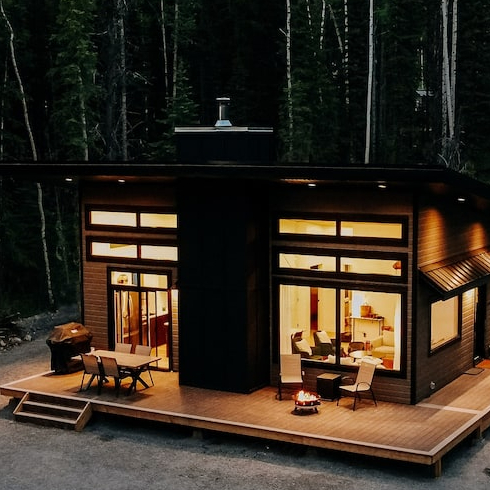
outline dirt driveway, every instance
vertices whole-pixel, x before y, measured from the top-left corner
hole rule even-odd
[[[7,490],[49,489],[54,490],[76,489],[127,490],[151,489],[190,490],[200,489],[213,490],[305,490],[348,489],[359,488],[363,490],[420,489],[448,490],[468,487],[474,490],[490,489],[490,475],[485,471],[490,465],[490,446],[485,438],[473,445],[463,444],[443,459],[443,474],[441,478],[431,480],[427,468],[308,449],[300,447],[216,434],[207,434],[201,439],[194,438],[189,430],[158,424],[140,423],[97,414],[82,433],[13,422],[12,413],[15,405],[8,398],[0,396],[0,488]],[[45,342],[47,332],[39,329],[31,342],[26,342],[8,351],[0,352],[0,384],[48,370],[50,366],[50,352]]]

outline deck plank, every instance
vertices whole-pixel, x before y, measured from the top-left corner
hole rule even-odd
[[[381,402],[376,407],[370,398],[363,399],[356,410],[352,411],[352,398],[342,398],[338,406],[336,402],[322,401],[317,414],[293,415],[294,402],[286,397],[281,401],[276,400],[276,388],[268,387],[249,394],[230,393],[178,385],[178,373],[152,372],[155,385],[128,396],[117,396],[111,383],[104,386],[99,396],[95,385],[88,391],[79,392],[82,373],[59,375],[49,372],[0,386],[0,394],[19,398],[26,392],[37,392],[90,401],[94,410],[137,418],[150,419],[202,429],[208,429],[337,450],[433,465],[436,474],[440,472],[440,458],[469,435],[487,428],[490,418],[490,369],[475,376],[464,375],[417,405],[409,405]]]

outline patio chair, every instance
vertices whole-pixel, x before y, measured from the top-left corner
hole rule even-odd
[[[135,347],[135,354],[149,356],[151,355],[151,346],[137,345]],[[153,387],[155,385],[154,384],[150,368],[148,366],[142,370],[144,371],[148,371]]]
[[[90,379],[85,389],[86,392],[90,387],[94,379],[97,378],[98,384],[98,394],[100,394],[103,379],[103,375],[100,369],[97,357],[92,355],[84,354],[80,354],[82,361],[84,370],[79,391],[83,391],[83,386],[84,380],[86,375],[91,375]]]
[[[123,379],[131,376],[129,372],[121,370],[117,363],[116,359],[108,357],[101,356],[100,359],[101,360],[103,373],[105,377],[113,377],[115,385],[116,391],[116,396],[119,396],[119,392],[122,378]]]
[[[133,344],[123,343],[117,343],[115,344],[115,348],[114,350],[118,352],[129,353],[131,353],[132,345]]]
[[[354,396],[353,410],[356,410],[356,403],[357,399],[361,400],[361,393],[369,392],[371,395],[375,405],[377,406],[375,395],[372,389],[372,382],[376,367],[376,363],[369,360],[362,359],[355,382],[351,384],[340,385],[340,396],[337,400],[337,406],[339,403],[340,397],[342,397],[343,393],[348,393]]]
[[[277,398],[282,401],[282,385],[300,385],[301,389],[303,388],[303,379],[304,373],[301,368],[301,354],[288,354],[280,356],[280,370],[279,377]]]

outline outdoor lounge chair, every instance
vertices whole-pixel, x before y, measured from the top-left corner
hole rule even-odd
[[[377,406],[375,395],[372,389],[372,382],[377,363],[362,359],[355,382],[352,384],[340,385],[340,396],[337,400],[337,406],[339,403],[340,397],[345,393],[349,393],[354,396],[353,410],[355,410],[357,399],[361,400],[361,393],[369,392],[370,393],[375,404]]]
[[[98,384],[98,394],[100,394],[103,379],[103,375],[101,372],[97,357],[92,355],[84,354],[80,354],[84,369],[79,392],[83,390],[83,386],[84,380],[86,375],[91,375],[90,379],[85,389],[85,391],[89,389],[94,379],[97,378]]]
[[[301,354],[289,354],[287,355],[281,355],[280,362],[280,368],[277,399],[282,400],[282,385],[299,385],[302,390],[303,386],[303,379],[304,373],[301,368]]]

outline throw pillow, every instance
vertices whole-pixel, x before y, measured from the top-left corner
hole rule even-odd
[[[300,352],[304,352],[311,356],[312,352],[312,350],[310,346],[306,340],[304,339],[301,340],[295,343],[296,347]]]

